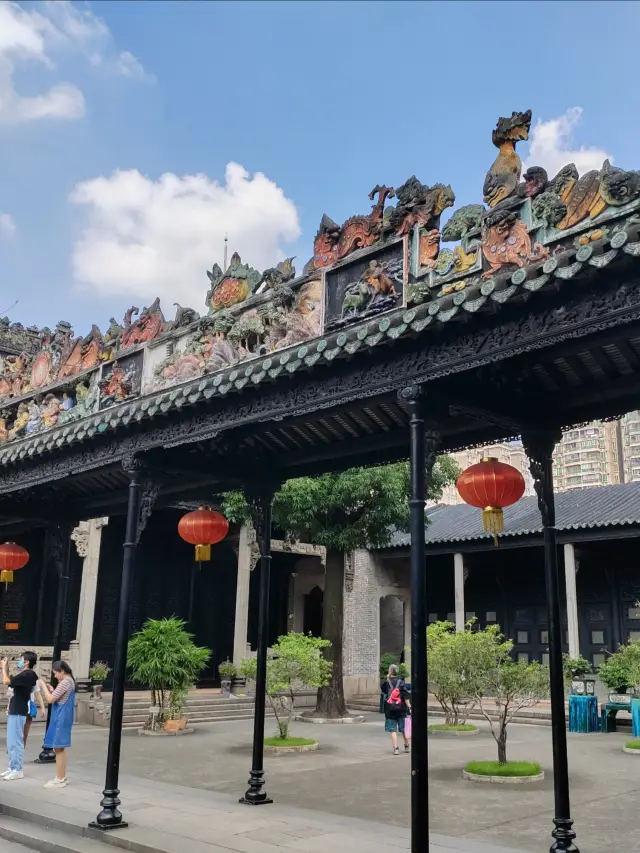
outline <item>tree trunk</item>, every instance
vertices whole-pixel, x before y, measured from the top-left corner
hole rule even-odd
[[[332,644],[324,650],[325,658],[332,663],[332,671],[328,685],[319,688],[315,715],[328,718],[339,718],[347,714],[344,696],[342,656],[343,648],[343,610],[344,552],[327,549],[323,604],[323,616],[322,637]]]
[[[498,760],[500,764],[507,764],[506,742],[507,744],[507,730],[506,725],[500,732],[499,736],[497,740],[498,750]]]

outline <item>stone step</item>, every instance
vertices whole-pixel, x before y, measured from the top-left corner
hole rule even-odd
[[[190,707],[203,705],[225,707],[231,704],[246,705],[253,705],[254,699],[252,696],[235,696],[230,698],[206,697],[189,697],[186,701],[186,705]],[[148,708],[151,704],[151,699],[133,699],[125,698],[124,707],[127,708],[133,707]]]
[[[250,708],[254,708],[254,702],[241,702],[233,700],[226,703],[212,703],[208,702],[186,703],[184,708],[197,710],[201,709],[225,711],[230,710],[237,710]],[[148,712],[150,704],[131,705],[125,704],[124,710],[140,713],[144,713]]]
[[[222,713],[209,715],[205,714],[186,714],[188,721],[188,725],[207,723],[230,722],[245,720],[253,720],[254,717],[253,710],[239,712],[232,714],[226,714]],[[136,729],[141,728],[148,719],[147,714],[133,718],[125,718],[123,721],[123,729]],[[271,709],[266,709],[265,716],[273,719],[274,715]]]
[[[22,846],[27,849],[35,850],[41,853],[105,853],[105,844],[62,829],[37,824],[2,814],[0,818],[0,838]]]

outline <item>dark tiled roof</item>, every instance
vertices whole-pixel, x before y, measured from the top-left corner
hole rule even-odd
[[[558,530],[574,530],[636,524],[640,524],[640,483],[575,489],[556,494],[556,517]],[[439,505],[428,509],[429,524],[426,533],[426,542],[432,544],[487,539],[491,536],[483,531],[481,510],[464,504],[451,506]],[[536,496],[522,498],[516,505],[505,508],[504,514],[505,530],[501,536],[516,536],[538,534],[542,531],[541,520]],[[408,547],[410,543],[410,534],[395,532],[388,547]]]
[[[637,237],[637,223],[633,218],[628,225],[605,239],[599,250],[590,245],[569,248],[561,257],[549,257],[543,263],[537,261],[515,271],[501,272],[486,280],[479,277],[462,291],[440,296],[428,302],[400,309],[282,350],[277,350],[266,356],[256,356],[224,369],[112,407],[76,421],[11,442],[0,450],[0,467],[104,433],[118,430],[132,422],[160,418],[169,411],[241,391],[246,386],[250,387],[314,367],[316,363],[330,364],[335,358],[348,359],[360,349],[367,350],[410,335],[419,335],[451,321],[462,321],[477,313],[493,312],[509,302],[529,297],[539,291],[550,290],[569,280],[579,283],[580,278],[607,267],[612,270],[627,257],[640,259],[640,241]]]

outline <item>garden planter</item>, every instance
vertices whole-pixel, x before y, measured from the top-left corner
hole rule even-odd
[[[581,675],[573,678],[571,684],[571,692],[573,695],[584,696],[591,696],[595,695],[595,689],[596,675]]]
[[[608,699],[609,703],[619,705],[631,705],[631,694],[627,692],[627,687],[620,687],[614,692],[609,693]]]
[[[92,697],[97,700],[102,701],[102,690],[104,685],[103,682],[92,682]]]
[[[90,679],[86,679],[77,678],[76,681],[76,691],[79,693],[88,693],[92,692],[93,685]]]
[[[491,776],[471,773],[463,769],[463,778],[469,781],[481,783],[496,784],[519,785],[539,782],[544,781],[545,775],[543,770],[539,774],[528,776]]]
[[[264,750],[266,754],[279,755],[302,753],[318,750],[320,746],[318,742],[313,742],[315,743],[301,745],[287,746],[281,746],[265,745]]]
[[[232,678],[230,685],[230,692],[235,695],[237,695],[244,692],[246,688],[246,679],[240,676]]]
[[[186,730],[185,729],[187,724],[187,719],[188,718],[184,717],[176,720],[169,720],[165,722],[164,727],[164,731],[167,733],[172,733]]]
[[[439,728],[433,726],[429,726],[428,731],[429,736],[442,737],[473,737],[479,735],[480,731],[479,729],[475,727],[467,729]]]
[[[232,682],[231,679],[221,679],[221,695],[228,697],[231,695],[231,686]]]

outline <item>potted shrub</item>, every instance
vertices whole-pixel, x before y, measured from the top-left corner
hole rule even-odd
[[[223,696],[230,696],[233,681],[236,677],[237,673],[237,668],[228,658],[218,666],[218,671],[221,681],[221,691]]]
[[[185,630],[185,621],[173,617],[160,620],[149,619],[129,641],[127,662],[133,682],[146,686],[151,692],[151,703],[153,708],[143,728],[147,731],[164,730],[168,732],[183,730],[187,722],[184,712],[188,692],[210,659],[212,650],[194,645],[193,636]]]
[[[589,661],[582,657],[572,658],[567,654],[563,656],[563,670],[566,684],[573,695],[595,695],[595,683],[596,677],[592,672],[592,667]]]
[[[89,678],[91,682],[93,690],[93,698],[100,700],[102,697],[102,692],[103,686],[111,670],[107,663],[102,661],[94,662],[89,671]]]
[[[598,668],[598,677],[609,690],[609,701],[615,704],[630,704],[630,697],[626,697],[628,689],[632,686],[629,671],[628,664],[625,658],[623,647],[621,647],[619,651],[611,654],[607,657],[604,663]]]

